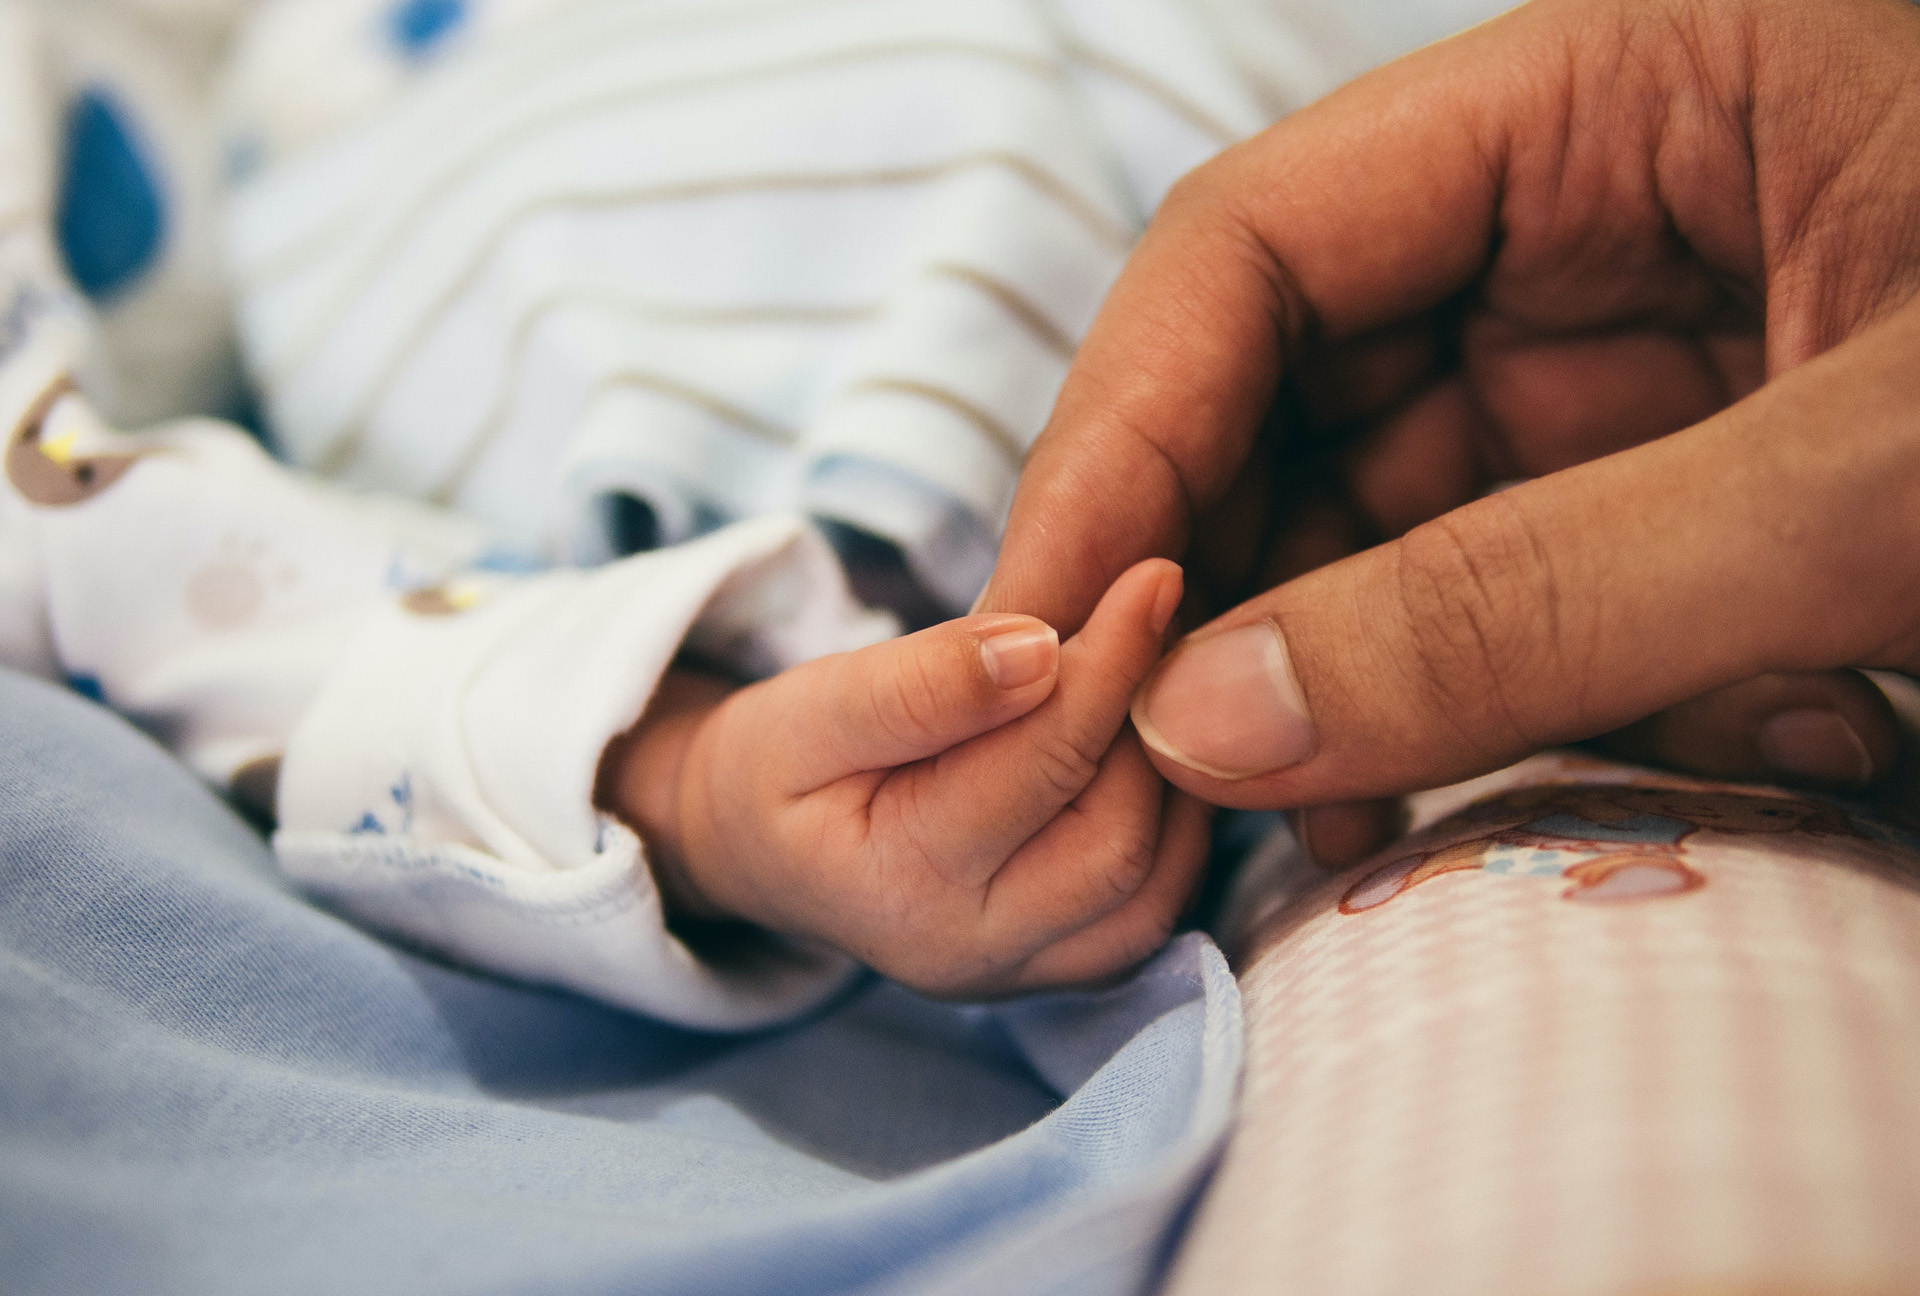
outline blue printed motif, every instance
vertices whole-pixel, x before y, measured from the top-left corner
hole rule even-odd
[[[1488,875],[1507,877],[1560,877],[1579,864],[1603,854],[1612,846],[1673,847],[1694,829],[1692,825],[1666,816],[1638,813],[1614,823],[1600,823],[1569,813],[1557,813],[1532,820],[1515,830],[1535,838],[1566,841],[1564,848],[1492,841],[1485,852],[1480,870]]]
[[[409,593],[435,584],[442,574],[437,567],[415,562],[413,556],[406,551],[397,549],[390,554],[383,578],[384,587],[389,591],[397,593]]]
[[[1558,813],[1532,820],[1515,830],[1535,838],[1566,841],[1565,847],[1502,842],[1495,838],[1484,853],[1481,871],[1489,875],[1508,877],[1561,877],[1580,864],[1604,854],[1616,846],[1673,848],[1695,827],[1678,819],[1641,812],[1613,823],[1599,823],[1571,813]]]
[[[494,574],[511,575],[528,575],[546,570],[549,565],[535,556],[510,549],[498,548],[485,551],[468,565],[472,570]]]
[[[468,0],[402,0],[389,13],[387,23],[388,37],[398,51],[411,60],[421,60],[431,55],[463,26],[471,16]]]
[[[65,124],[61,189],[56,222],[61,249],[72,277],[89,298],[101,303],[125,292],[138,282],[158,260],[166,232],[167,215],[159,178],[137,141],[136,133],[124,110],[103,89],[89,89],[78,95],[69,107]]]
[[[1618,822],[1603,824],[1593,822],[1573,814],[1562,813],[1546,816],[1523,825],[1521,830],[1538,836],[1604,843],[1672,845],[1693,830],[1693,825],[1668,817],[1644,813],[1637,813]]]
[[[388,791],[389,798],[398,813],[397,824],[391,827],[373,810],[366,811],[348,831],[351,836],[384,836],[391,832],[403,836],[412,830],[414,819],[414,790],[412,786],[410,771],[403,771]]]
[[[255,133],[248,131],[229,136],[222,144],[222,169],[228,182],[237,185],[249,180],[263,170],[267,161],[267,150],[264,141]]]
[[[42,319],[74,309],[75,302],[65,294],[52,294],[36,284],[27,281],[17,286],[12,297],[0,312],[0,363],[4,363],[25,345]]]
[[[103,686],[97,678],[89,675],[74,675],[67,678],[67,687],[73,692],[97,704],[106,704]]]
[[[1878,843],[1900,847],[1911,851],[1920,852],[1920,834],[1897,825],[1875,817],[1876,807],[1861,806],[1851,810],[1852,821],[1863,836]]]
[[[1485,854],[1482,871],[1490,875],[1518,877],[1561,877],[1573,866],[1593,856],[1585,851],[1555,850],[1521,847],[1513,848],[1495,845]]]

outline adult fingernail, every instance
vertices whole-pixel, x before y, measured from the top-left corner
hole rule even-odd
[[[1295,811],[1287,813],[1287,821],[1301,852],[1310,863],[1320,866],[1320,861],[1315,852],[1312,838],[1310,817],[1307,811]]]
[[[1283,638],[1277,626],[1265,621],[1191,640],[1172,654],[1135,700],[1134,720],[1144,742],[1166,757],[1212,778],[1236,780],[1269,773],[1300,763],[1313,753],[1317,738]]]
[[[981,642],[981,655],[989,676],[997,687],[1004,691],[1021,689],[1041,681],[1053,674],[1057,666],[1059,647],[1058,636],[1052,628],[1043,625],[1007,631]]]
[[[1875,775],[1873,758],[1859,734],[1843,715],[1831,709],[1803,708],[1781,712],[1768,719],[1758,731],[1758,747],[1763,758],[1777,771],[1800,778],[1837,783],[1868,783]]]
[[[1398,803],[1369,802],[1330,805],[1312,808],[1300,813],[1296,831],[1311,860],[1328,871],[1338,871],[1373,854],[1404,833],[1404,812]]]

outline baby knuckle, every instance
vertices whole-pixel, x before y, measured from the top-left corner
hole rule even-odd
[[[943,730],[942,722],[947,710],[944,690],[923,661],[913,659],[902,662],[896,670],[875,679],[875,687],[879,694],[875,700],[874,711],[892,739],[903,744],[918,745],[939,741]]]
[[[1148,959],[1165,947],[1174,935],[1178,916],[1171,903],[1155,906],[1122,934],[1116,945],[1115,971],[1132,967]]]
[[[983,951],[953,948],[930,953],[923,950],[914,955],[910,966],[889,975],[919,993],[939,1000],[961,1000],[980,997],[994,985],[997,968],[985,958]]]
[[[900,880],[921,880],[943,876],[941,865],[952,847],[941,827],[940,806],[933,803],[938,797],[925,781],[907,780],[898,783],[898,794],[885,800],[887,818],[881,834],[887,844],[885,855],[889,875],[897,884],[888,890],[903,900],[914,891],[912,884],[900,885]]]
[[[1136,894],[1154,870],[1156,844],[1140,832],[1128,832],[1108,837],[1103,843],[1096,875],[1103,880],[1112,897],[1126,899]]]
[[[1088,751],[1086,745],[1072,735],[1048,734],[1036,736],[1032,745],[1031,761],[1034,774],[1061,802],[1071,801],[1086,789],[1098,772],[1104,751]]]

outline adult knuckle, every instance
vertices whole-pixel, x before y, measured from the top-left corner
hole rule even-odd
[[[1513,700],[1541,682],[1565,675],[1560,584],[1548,552],[1525,512],[1497,496],[1421,525],[1403,539],[1398,555],[1397,594],[1416,669],[1435,708],[1458,728],[1463,742],[1511,750],[1535,745],[1524,712]]]

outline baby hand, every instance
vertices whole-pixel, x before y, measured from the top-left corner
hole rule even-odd
[[[1164,943],[1194,887],[1206,849],[1208,811],[1164,786],[1126,722],[1131,698],[1157,660],[1182,590],[1179,568],[1158,559],[1135,567],[1114,584],[1080,634],[1062,646],[1045,623],[1021,616],[975,616],[853,653],[822,659],[729,695],[717,684],[676,676],[624,749],[611,752],[606,798],[643,833],[671,907],[690,917],[741,920],[783,933],[825,940],[896,979],[930,994],[972,998],[1095,980],[1132,966]]]

